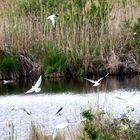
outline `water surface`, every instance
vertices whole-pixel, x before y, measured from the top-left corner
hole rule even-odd
[[[139,120],[140,116],[140,111],[139,107],[140,99],[140,80],[139,76],[131,77],[112,77],[110,76],[103,80],[101,85],[98,87],[93,87],[90,83],[86,81],[82,78],[74,79],[66,80],[68,79],[49,79],[43,80],[43,84],[41,86],[42,90],[39,94],[25,95],[24,96],[24,92],[28,90],[32,85],[35,82],[28,79],[24,79],[24,81],[17,81],[16,83],[4,85],[1,82],[0,95],[1,93],[0,100],[0,113],[1,111],[0,120],[0,138],[3,139],[8,135],[8,131],[12,131],[8,124],[13,122],[14,130],[16,131],[16,135],[18,139],[22,140],[26,139],[29,134],[29,130],[31,121],[32,119],[37,126],[43,126],[44,129],[52,132],[56,125],[65,121],[68,120],[71,122],[83,120],[80,114],[82,110],[91,108],[94,110],[99,109],[105,111],[108,116],[120,116],[124,113],[130,108],[136,109],[129,116],[134,119]],[[64,107],[61,113],[62,115],[57,117],[55,120],[51,121],[48,120],[49,116],[55,114],[60,107]],[[27,108],[32,114],[31,116],[27,114],[22,110],[11,110],[16,107],[23,108]]]

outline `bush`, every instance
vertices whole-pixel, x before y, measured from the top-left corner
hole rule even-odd
[[[84,118],[86,119],[85,121],[82,129],[81,140],[119,140],[117,139],[126,140],[139,140],[140,138],[140,123],[135,121],[135,120],[130,119],[129,116],[132,111],[134,111],[134,109],[130,108],[127,112],[121,115],[121,117],[117,118],[106,118],[104,117],[105,113],[103,111],[92,114],[94,113],[90,110],[86,110],[81,113]]]

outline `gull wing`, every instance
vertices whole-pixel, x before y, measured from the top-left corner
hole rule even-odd
[[[63,108],[62,106],[55,114],[55,115],[59,113]]]
[[[35,91],[35,87],[33,85],[32,88],[25,92],[25,94],[31,93]]]
[[[54,20],[55,16],[56,15],[51,15],[46,18],[51,21],[53,27],[55,27],[55,18]]]
[[[94,84],[97,82],[95,81],[90,79],[84,78],[86,80]]]
[[[49,16],[48,15],[47,19],[50,20],[56,16],[54,14]]]
[[[41,84],[42,80],[42,76],[41,75],[37,81],[34,86],[31,86],[33,87],[24,93],[26,94],[31,93],[35,91]]]
[[[109,75],[109,73],[108,73],[103,77],[98,80],[99,83],[102,79],[103,79]]]
[[[52,16],[52,18],[50,18],[51,22],[52,22],[52,26],[55,27],[55,20]]]
[[[42,76],[41,75],[33,87],[35,88],[35,91],[41,84],[42,80]]]
[[[50,20],[50,16],[48,16],[47,19]]]
[[[116,98],[120,100],[122,100],[126,102],[128,102],[128,101],[120,97],[114,96]]]

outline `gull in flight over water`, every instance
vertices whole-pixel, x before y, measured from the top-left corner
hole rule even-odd
[[[31,115],[32,114],[31,111],[24,107],[20,108],[19,108],[16,106],[12,108],[12,112],[14,109],[14,111],[23,110],[26,114]]]
[[[114,96],[116,98],[125,102],[129,102],[128,101],[120,97]]]
[[[81,120],[79,121],[75,121],[71,122],[67,121],[61,123],[57,125],[56,125],[55,129],[63,129],[67,127],[71,124],[72,125],[77,125],[85,122],[85,120]]]
[[[55,139],[57,135],[57,131],[60,130],[67,128],[69,125],[77,125],[85,122],[85,120],[75,121],[71,122],[68,120],[66,121],[65,121],[61,123],[56,125],[53,132],[53,140]]]
[[[38,87],[41,85],[42,80],[42,76],[41,75],[37,81],[34,86],[31,86],[33,87],[24,93],[27,94],[35,92],[38,93],[36,92],[40,92],[41,88]]]
[[[55,28],[56,24],[55,22],[55,18],[59,15],[56,14],[54,14],[47,17],[47,19],[51,21],[53,27]]]
[[[49,116],[49,121],[51,121],[56,119],[57,115],[61,116],[61,114],[60,113],[63,108],[62,106],[54,115]]]
[[[14,83],[16,81],[14,80],[3,80],[3,84]]]
[[[86,80],[92,83],[94,85],[92,86],[96,86],[95,87],[100,85],[101,81],[102,80],[110,74],[108,73],[103,77],[101,78],[96,81],[90,79],[84,78]]]

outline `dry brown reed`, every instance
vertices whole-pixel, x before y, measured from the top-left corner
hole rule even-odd
[[[19,3],[15,3],[19,0],[14,1],[4,1],[0,3],[1,7],[0,12],[0,19],[1,23],[0,28],[0,49],[6,49],[18,52],[25,52],[31,54],[33,54],[42,59],[42,53],[45,54],[46,50],[45,46],[51,42],[60,51],[68,55],[68,62],[78,63],[79,58],[85,67],[86,67],[93,58],[95,59],[108,60],[110,55],[114,52],[118,55],[124,50],[126,46],[133,37],[124,25],[127,23],[132,26],[140,15],[140,4],[138,0],[122,0],[114,1],[106,0],[102,1],[96,0],[86,1],[82,0],[76,1],[72,0],[63,2],[59,0],[57,4],[52,3],[52,7],[47,5],[43,5],[43,0],[39,1],[39,5],[40,11],[36,12],[37,11],[25,12],[24,7],[20,7]],[[53,13],[57,13],[60,15],[56,20],[56,27],[54,30],[46,17]]]

